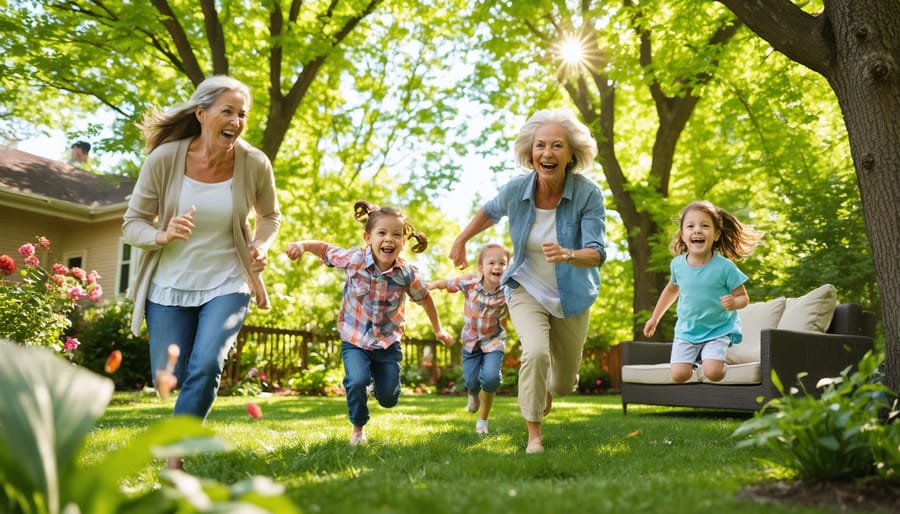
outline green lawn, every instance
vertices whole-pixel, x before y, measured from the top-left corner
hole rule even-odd
[[[403,395],[397,408],[384,409],[371,399],[372,419],[367,427],[368,444],[355,448],[347,444],[350,430],[344,397],[222,397],[217,400],[206,424],[235,447],[231,452],[201,455],[187,459],[186,472],[229,484],[252,475],[268,475],[287,487],[287,494],[306,514],[366,512],[424,514],[457,513],[670,513],[701,512],[724,513],[824,513],[837,511],[752,502],[737,495],[743,486],[764,479],[764,469],[758,459],[767,457],[764,449],[736,449],[730,434],[748,415],[633,405],[623,417],[618,396],[574,396],[558,399],[544,425],[544,454],[525,455],[525,428],[514,397],[498,397],[490,422],[491,434],[482,437],[474,433],[475,415],[466,411],[464,396]],[[88,463],[124,443],[150,423],[170,415],[173,400],[164,401],[148,395],[118,393],[88,440],[83,460]],[[138,491],[155,486],[162,463],[126,479],[125,486]],[[248,400],[261,405],[264,416],[253,420],[245,411]]]

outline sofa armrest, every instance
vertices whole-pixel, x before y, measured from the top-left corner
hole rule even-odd
[[[668,342],[627,341],[620,344],[622,352],[622,365],[647,364],[657,364],[670,362],[672,343]]]
[[[846,367],[855,366],[866,352],[874,347],[873,339],[865,336],[808,332],[774,329],[763,329],[761,333],[761,378],[767,385],[774,370],[786,391],[798,385],[797,375],[804,372],[808,375],[802,379],[803,386],[808,393],[818,394],[815,388],[817,382],[822,378],[839,376]]]
[[[875,337],[875,320],[874,313],[868,311],[864,311],[861,305],[852,303],[844,303],[836,306],[831,323],[827,331],[829,333],[836,334],[859,335],[871,337]]]

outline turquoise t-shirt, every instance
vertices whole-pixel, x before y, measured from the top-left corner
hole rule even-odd
[[[739,343],[742,338],[740,322],[736,311],[726,311],[722,305],[719,297],[729,294],[749,278],[731,261],[715,252],[712,259],[702,266],[692,266],[687,263],[685,254],[676,257],[670,262],[671,282],[679,287],[679,294],[675,332],[676,337],[694,343],[701,343],[723,336],[729,336],[733,345]]]

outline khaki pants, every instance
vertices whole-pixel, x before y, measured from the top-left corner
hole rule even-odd
[[[512,289],[508,302],[510,318],[520,340],[522,352],[518,386],[518,400],[521,412],[526,421],[542,422],[546,401],[546,394],[549,390],[555,396],[564,396],[573,390],[576,384],[589,322],[590,308],[572,318],[564,319],[553,316],[522,287]]]

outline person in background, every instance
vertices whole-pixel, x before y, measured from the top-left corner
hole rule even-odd
[[[418,242],[411,249],[419,254],[427,248],[427,238],[411,226],[401,211],[393,207],[380,207],[359,200],[354,207],[354,218],[366,226],[363,235],[365,246],[345,249],[320,240],[306,240],[289,243],[284,253],[291,259],[298,260],[306,251],[316,256],[327,266],[345,270],[346,274],[342,304],[338,319],[338,330],[342,341],[341,352],[345,373],[343,382],[352,430],[348,444],[355,446],[366,442],[364,428],[370,418],[367,389],[372,382],[374,396],[382,407],[391,408],[397,404],[401,391],[401,339],[405,329],[405,300],[407,295],[424,308],[438,340],[448,346],[454,345],[453,337],[444,331],[432,298],[416,267],[406,262],[400,255],[408,239],[413,238]]]
[[[466,275],[452,279],[441,279],[428,284],[429,290],[444,289],[450,292],[462,292],[465,298],[464,309],[464,323],[460,337],[462,343],[463,373],[468,395],[467,409],[471,412],[480,412],[475,429],[478,434],[488,434],[488,420],[495,395],[502,382],[502,364],[507,335],[506,328],[507,312],[504,293],[499,281],[508,265],[510,256],[508,250],[500,244],[490,243],[483,247],[477,260],[479,275]]]
[[[645,324],[643,334],[649,337],[653,335],[661,318],[678,298],[677,318],[671,356],[671,372],[673,380],[680,383],[687,381],[693,376],[693,365],[699,357],[702,361],[703,376],[712,381],[721,381],[726,375],[725,360],[727,348],[742,341],[740,321],[736,311],[747,306],[750,300],[744,285],[748,277],[734,264],[752,252],[762,235],[751,227],[743,225],[736,217],[706,201],[696,201],[687,206],[681,211],[679,227],[670,247],[674,256],[670,264],[671,279],[661,293],[652,315]]]
[[[173,414],[188,414],[205,420],[216,397],[225,360],[243,324],[252,297],[259,308],[268,308],[268,299],[261,275],[267,263],[267,252],[279,229],[280,215],[272,166],[267,156],[242,139],[251,103],[250,88],[234,78],[218,75],[200,82],[189,100],[164,112],[153,111],[138,125],[145,137],[147,154],[123,219],[124,241],[143,250],[131,295],[135,301],[131,330],[139,335],[142,321],[146,318],[154,383],[159,387],[156,371],[166,369],[170,343],[179,346],[179,356],[173,372],[180,388]],[[171,458],[168,466],[180,468],[183,462]],[[254,228],[248,223],[252,212]]]
[[[568,395],[576,384],[589,322],[590,308],[599,294],[599,268],[606,258],[605,241],[605,209],[603,196],[598,185],[580,173],[592,165],[597,148],[589,130],[568,109],[538,110],[523,125],[515,142],[516,161],[529,171],[514,178],[502,186],[495,197],[483,205],[454,241],[449,257],[462,270],[467,264],[465,245],[470,239],[506,216],[513,247],[513,260],[500,282],[506,287],[506,299],[511,321],[520,339],[522,352],[518,386],[518,403],[528,431],[526,453],[538,453],[544,451],[541,429],[542,419],[550,412],[553,395]]]
[[[70,157],[66,162],[70,165],[83,169],[90,170],[89,155],[91,148],[91,144],[85,141],[79,140],[72,144],[70,148]]]

